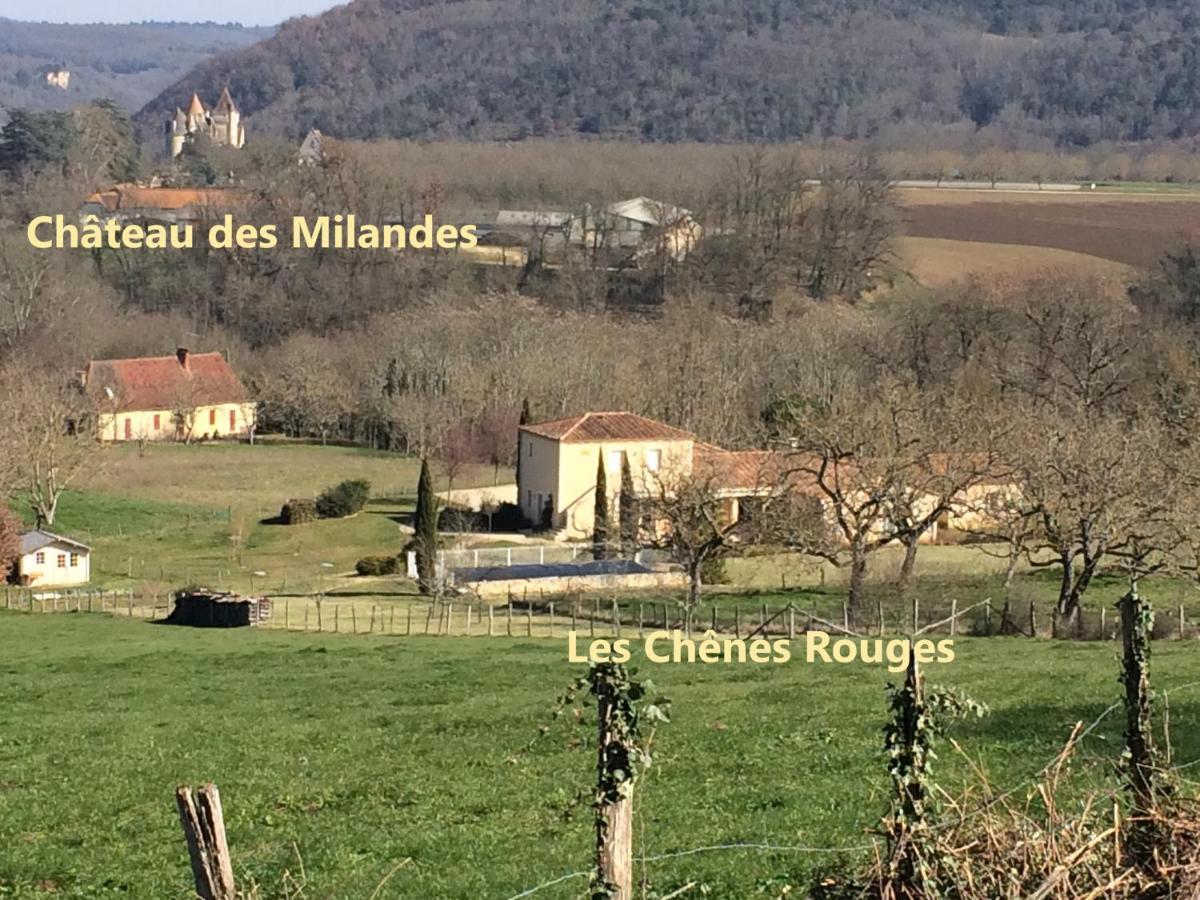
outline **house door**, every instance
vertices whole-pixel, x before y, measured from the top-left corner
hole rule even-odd
[[[132,419],[127,417],[124,421],[124,440],[132,440]]]

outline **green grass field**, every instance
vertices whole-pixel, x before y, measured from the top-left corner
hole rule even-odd
[[[237,874],[243,886],[258,884],[261,898],[281,897],[286,873],[307,879],[303,897],[367,898],[399,862],[412,859],[379,890],[378,898],[511,898],[526,888],[588,867],[591,834],[586,792],[595,773],[588,728],[557,727],[523,753],[577,668],[566,662],[565,641],[317,636],[254,630],[197,631],[89,615],[0,614],[0,898],[188,898],[187,858],[172,798],[176,784],[215,781],[222,789]],[[820,847],[863,846],[885,803],[887,786],[881,747],[887,673],[858,665],[811,665],[795,660],[785,666],[641,666],[673,702],[673,722],[657,733],[657,763],[638,794],[635,853],[653,858],[710,845],[746,843]],[[1119,696],[1114,645],[995,638],[959,641],[957,662],[929,671],[930,681],[961,687],[993,708],[989,718],[956,726],[953,734],[1003,789],[1022,784],[1056,753],[1076,721],[1092,722]],[[644,875],[662,894],[696,879],[716,898],[775,896],[784,882],[803,888],[828,854],[728,849],[647,862]],[[1170,703],[1172,737],[1179,762],[1200,758],[1200,661],[1192,642],[1156,644],[1152,675],[1159,692],[1179,686]],[[1086,740],[1073,768],[1081,787],[1109,788],[1122,724],[1109,714]],[[969,767],[946,746],[935,771],[951,790]],[[581,897],[587,881],[579,877],[538,892],[539,899]]]
[[[417,460],[379,451],[287,443],[275,444],[150,445],[143,455],[132,445],[104,447],[88,475],[62,499],[53,529],[93,545],[93,581],[98,587],[123,588],[132,585],[160,595],[187,584],[280,592],[313,592],[335,588],[345,580],[361,556],[397,553],[403,543],[398,526],[409,514],[419,472]],[[347,478],[364,478],[371,482],[374,501],[356,517],[291,528],[267,523],[290,497],[315,497],[321,490]],[[456,477],[455,488],[491,484],[495,477],[490,467],[471,467]]]

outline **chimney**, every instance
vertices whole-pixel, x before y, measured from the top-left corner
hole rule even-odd
[[[176,350],[177,358],[181,367],[188,370],[189,364],[189,349],[181,347]]]

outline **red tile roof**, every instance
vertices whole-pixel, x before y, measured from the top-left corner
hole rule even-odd
[[[187,353],[186,366],[181,363],[178,355],[131,359],[91,361],[84,372],[84,385],[103,411],[117,412],[163,410],[248,402],[248,395],[243,385],[220,353]]]
[[[761,493],[777,490],[784,482],[790,490],[803,493],[814,493],[817,487],[811,476],[799,470],[798,462],[784,452],[771,450],[754,450],[732,451],[710,444],[697,444],[693,453],[693,473],[696,478],[710,479],[714,487],[727,492]]]
[[[543,437],[569,443],[579,443],[613,441],[682,441],[694,439],[692,434],[657,421],[627,412],[590,412],[584,414],[520,427],[526,432]]]
[[[251,197],[247,192],[228,188],[207,188],[199,189],[187,188],[143,187],[135,185],[118,185],[111,188],[95,192],[87,198],[86,203],[102,205],[108,212],[148,210],[168,211],[208,209],[221,210],[244,207],[250,203]]]

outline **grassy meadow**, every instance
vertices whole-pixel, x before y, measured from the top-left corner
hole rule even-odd
[[[307,593],[335,588],[353,573],[354,563],[364,556],[397,553],[404,542],[399,527],[411,514],[420,463],[396,454],[355,448],[288,443],[249,445],[224,443],[204,445],[151,444],[143,453],[133,445],[104,446],[92,470],[63,498],[53,529],[93,546],[93,583],[100,588],[124,588],[133,585],[163,594],[184,585]],[[313,497],[325,488],[348,478],[364,478],[371,482],[373,501],[358,516],[292,528],[269,523],[288,498]],[[495,476],[490,467],[469,467],[455,479],[454,488],[491,484]],[[511,479],[511,473],[501,471],[500,479]]]
[[[530,745],[578,668],[567,663],[565,640],[409,639],[181,629],[88,615],[27,615],[0,612],[0,897],[144,898],[158,900],[190,897],[187,857],[172,798],[175,785],[213,780],[221,787],[240,886],[258,885],[261,898],[284,897],[289,885],[303,884],[303,898],[503,898],[588,867],[591,830],[587,791],[595,772],[588,726],[559,725]],[[776,897],[787,883],[799,897],[817,868],[864,852],[830,855],[793,848],[863,847],[886,802],[887,783],[881,746],[887,672],[862,665],[807,665],[797,656],[782,666],[640,666],[673,703],[673,721],[655,736],[656,762],[638,795],[635,854],[652,858],[640,873],[660,895],[695,880],[714,898]],[[953,727],[970,763],[945,745],[934,771],[951,791],[976,764],[986,768],[998,790],[1024,786],[1061,746],[1075,722],[1091,723],[1119,698],[1113,645],[996,638],[959,640],[957,661],[928,671],[930,682],[960,687],[991,707],[990,716]],[[1171,733],[1178,762],[1200,758],[1200,658],[1191,643],[1155,645],[1153,684],[1170,696]],[[1121,737],[1120,713],[1109,713],[1086,739],[1072,767],[1074,791],[1111,788]],[[539,898],[583,897],[587,879],[576,877],[537,892]],[[793,850],[714,850],[679,856],[685,850],[725,844],[771,844]]]

